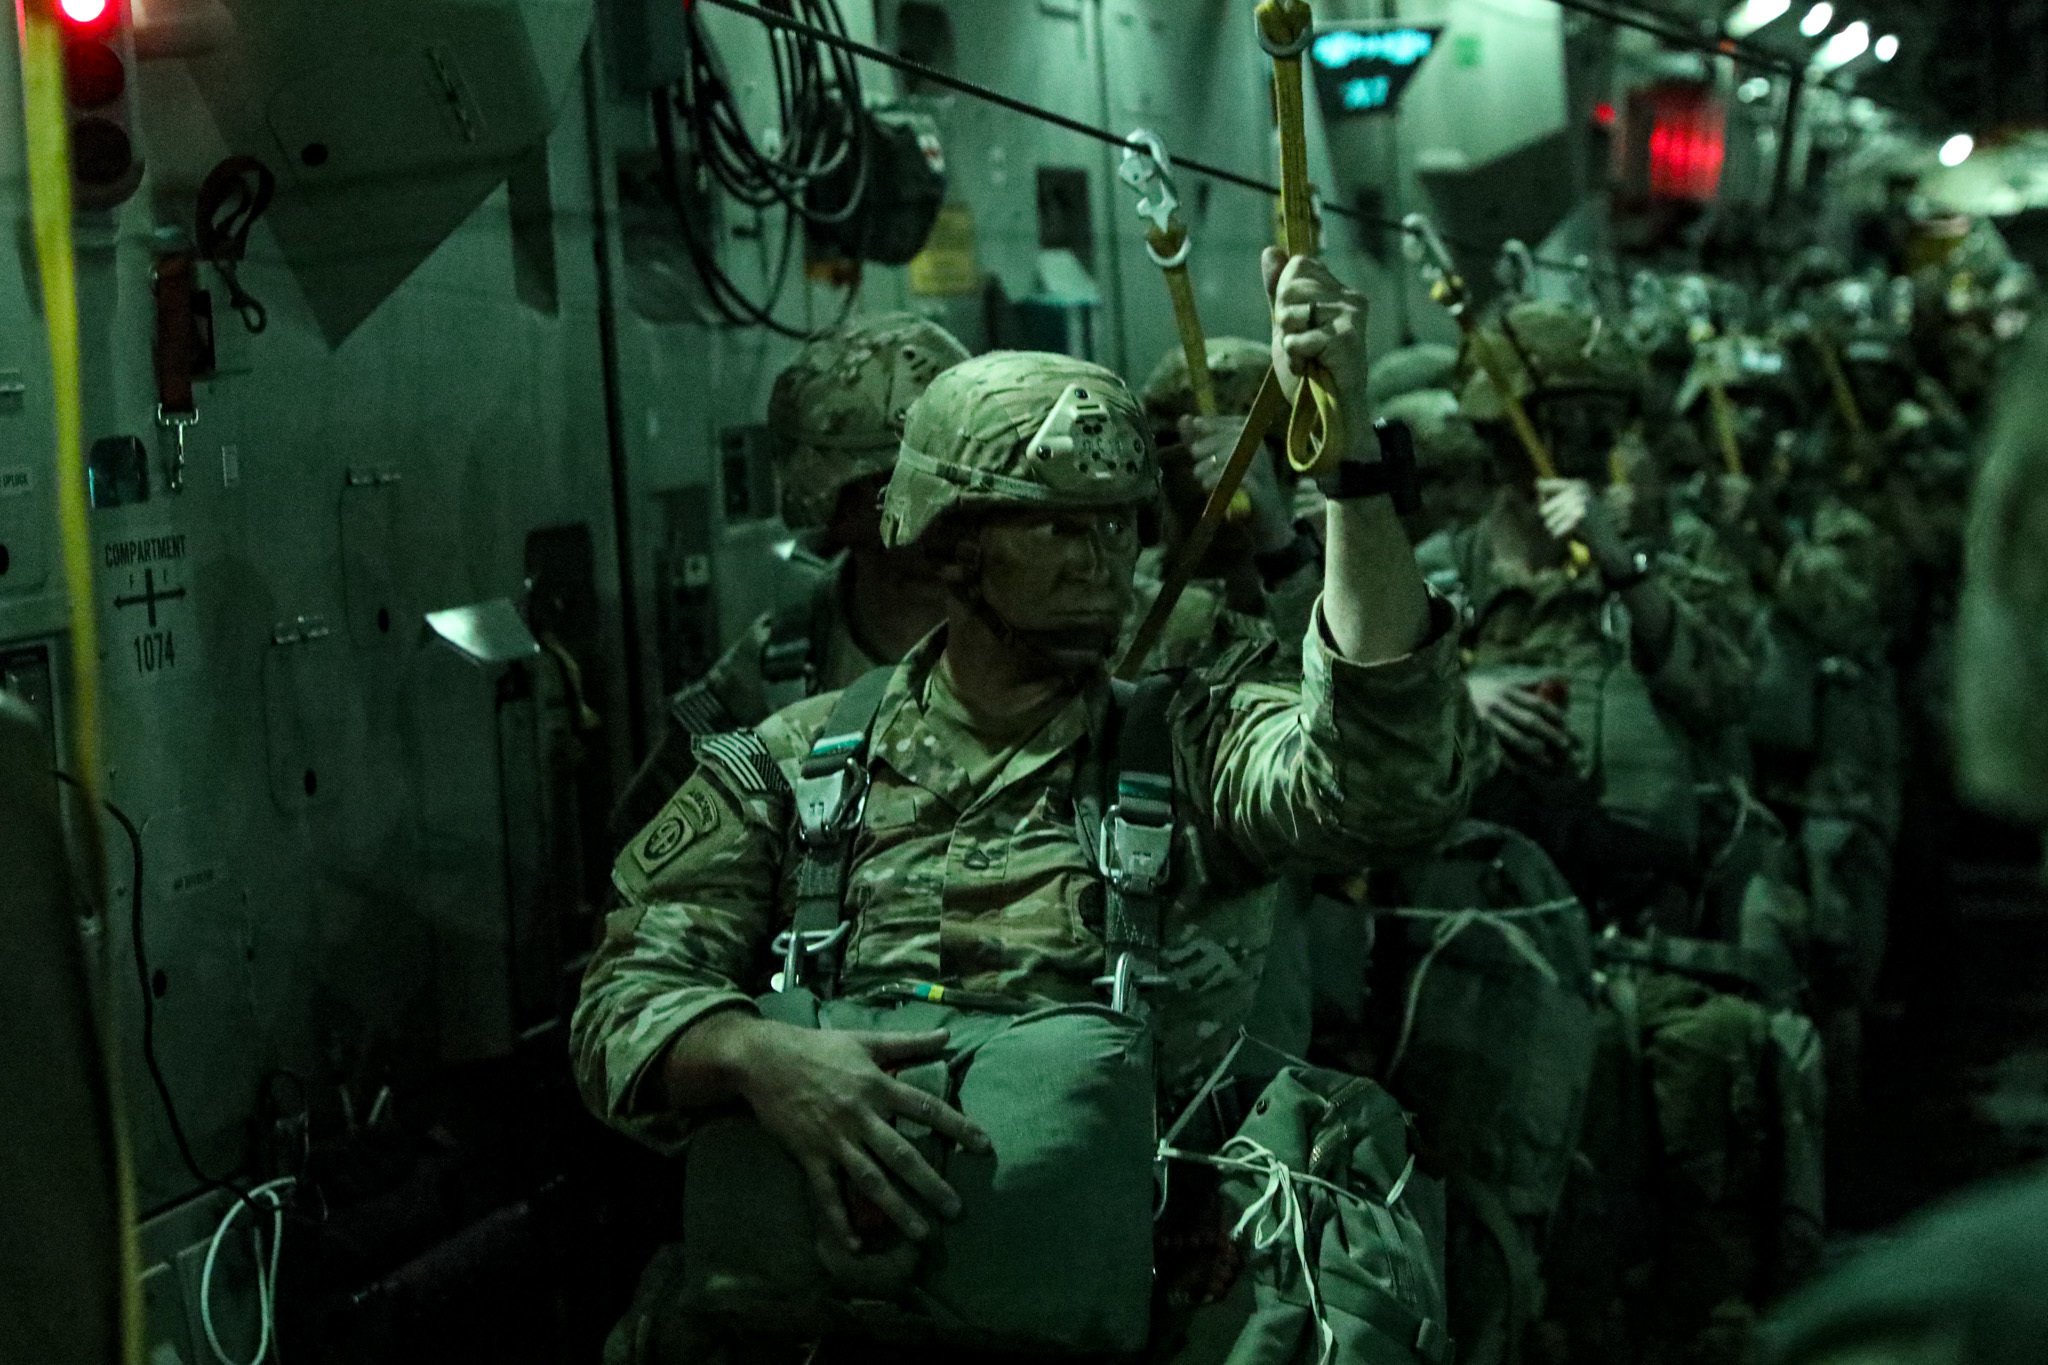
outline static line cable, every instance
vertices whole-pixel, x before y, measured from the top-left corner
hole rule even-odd
[[[53,418],[48,467],[55,494],[62,578],[66,592],[72,673],[68,755],[85,796],[86,816],[78,830],[88,902],[96,914],[106,913],[105,845],[99,821],[92,815],[101,773],[98,620],[83,439],[84,412],[79,303],[72,214],[72,176],[64,35],[56,5],[46,0],[24,0],[15,6],[28,217],[48,347]],[[125,1105],[108,1105],[122,1281],[116,1292],[120,1321],[110,1331],[123,1365],[144,1359],[145,1331],[133,1155]],[[103,1044],[104,1076],[112,1095],[120,1095],[118,1052]],[[110,1017],[100,1016],[103,1040],[114,1036]]]
[[[701,0],[708,4],[756,19],[766,25],[791,31],[938,85],[1080,135],[1122,147],[1130,146],[1129,137],[950,74],[900,55],[809,24],[744,0]],[[1278,198],[1281,190],[1278,184],[1175,152],[1167,158],[1173,165],[1206,178]],[[1391,232],[1403,232],[1401,221],[1365,214],[1347,205],[1325,201],[1318,204],[1320,211]],[[1608,275],[1625,284],[1628,274],[1617,266],[1538,258],[1536,263],[1546,269],[1592,275]],[[1486,248],[1452,238],[1448,240],[1469,251],[1482,254]]]

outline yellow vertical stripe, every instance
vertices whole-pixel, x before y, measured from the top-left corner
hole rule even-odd
[[[98,649],[82,436],[81,368],[62,37],[52,0],[17,0],[28,183],[50,358],[54,412],[53,475],[69,613],[73,686],[68,722],[70,744],[69,767],[84,791],[85,815],[73,826],[85,844],[77,864],[91,880],[91,904],[106,906],[105,867],[99,813]],[[122,1300],[123,1361],[140,1365],[144,1335],[132,1160],[109,1020],[103,1018],[101,1033],[110,1093],[106,1098],[114,1139],[124,1268]]]

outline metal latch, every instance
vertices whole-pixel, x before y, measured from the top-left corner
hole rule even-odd
[[[770,982],[771,989],[778,992],[798,987],[805,978],[807,964],[835,950],[851,931],[851,921],[844,921],[830,930],[799,932],[793,930],[781,932],[773,941],[773,951],[782,958],[782,970],[774,974]]]
[[[1123,895],[1151,896],[1163,886],[1169,873],[1174,829],[1170,785],[1153,779],[1127,777],[1119,785],[1119,800],[1105,815],[1098,842],[1098,863],[1113,888]]]
[[[1135,1017],[1139,1017],[1140,991],[1170,984],[1170,978],[1157,973],[1142,973],[1140,963],[1134,953],[1127,951],[1120,954],[1110,975],[1095,979],[1093,984],[1096,988],[1108,990],[1110,1007],[1117,1012]]]

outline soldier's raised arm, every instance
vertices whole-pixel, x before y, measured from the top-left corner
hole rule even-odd
[[[1289,384],[1291,365],[1316,359],[1329,369],[1352,443],[1337,471],[1320,481],[1330,502],[1322,594],[1304,641],[1300,681],[1241,682],[1210,704],[1219,708],[1192,792],[1214,794],[1210,817],[1241,851],[1261,864],[1297,863],[1348,872],[1375,860],[1423,852],[1447,833],[1467,807],[1481,745],[1470,703],[1460,682],[1451,610],[1429,593],[1396,509],[1395,495],[1414,470],[1388,466],[1374,434],[1366,397],[1365,300],[1312,257],[1285,261],[1269,249],[1262,265],[1274,308],[1274,361]]]

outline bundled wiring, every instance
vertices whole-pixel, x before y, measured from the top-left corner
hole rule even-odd
[[[260,1365],[271,1353],[277,1339],[275,1315],[275,1295],[284,1226],[284,1192],[297,1185],[296,1178],[287,1176],[257,1186],[241,1199],[230,1205],[213,1233],[203,1265],[199,1289],[200,1316],[205,1340],[219,1365]],[[253,1251],[258,1308],[258,1340],[254,1354],[245,1362],[233,1359],[222,1344],[213,1317],[213,1281],[220,1248],[245,1206],[255,1210],[257,1200],[267,1200],[272,1223],[267,1261],[260,1232],[252,1226]]]
[[[761,326],[799,340],[814,334],[780,321],[774,312],[787,283],[799,235],[806,225],[829,227],[850,223],[863,209],[871,169],[870,128],[854,52],[814,35],[848,40],[836,0],[785,0],[785,6],[800,22],[799,29],[768,28],[779,128],[772,147],[755,139],[698,10],[689,10],[687,74],[674,88],[653,91],[653,116],[664,181],[686,249],[715,312],[730,326]],[[782,243],[762,301],[753,300],[719,262],[714,234],[692,216],[684,188],[699,177],[763,218],[777,208],[783,212]],[[687,182],[676,124],[686,132],[691,166]],[[849,290],[838,321],[851,312],[858,288]]]

